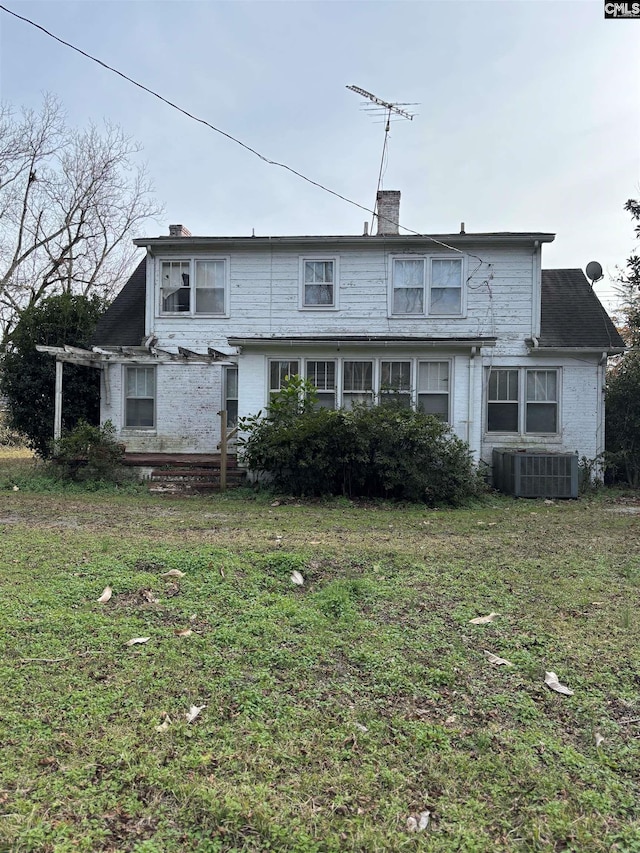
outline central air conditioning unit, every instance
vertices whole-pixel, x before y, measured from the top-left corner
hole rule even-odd
[[[578,498],[578,453],[556,453],[533,450],[522,450],[502,448],[493,448],[493,486],[498,490],[517,497],[544,498]]]

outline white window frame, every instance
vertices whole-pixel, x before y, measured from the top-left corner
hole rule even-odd
[[[157,397],[158,393],[157,376],[157,369],[155,365],[141,365],[123,364],[122,384],[123,406],[122,429],[126,432],[141,431],[148,432],[156,430],[157,422]],[[139,370],[152,371],[153,377],[154,392],[153,397],[129,396],[128,391],[128,374],[129,370]],[[137,400],[140,399],[153,399],[153,421],[152,425],[127,425],[129,400]]]
[[[230,273],[230,256],[224,255],[194,255],[187,257],[158,257],[157,261],[156,276],[157,286],[156,313],[157,317],[225,318],[229,317]],[[224,310],[220,312],[196,312],[196,265],[201,262],[222,262],[224,266]],[[164,263],[178,263],[189,264],[189,311],[163,311],[163,292],[162,271]]]
[[[466,285],[466,276],[467,262],[466,257],[458,254],[391,254],[388,258],[388,318],[393,319],[431,318],[438,319],[460,319],[465,317],[467,308],[466,301],[467,290]],[[446,313],[435,312],[431,310],[431,293],[433,274],[432,269],[433,261],[456,261],[460,263],[460,312]],[[396,261],[423,261],[423,271],[422,312],[394,312],[394,293],[397,288],[394,287],[394,274]]]
[[[320,406],[326,408],[333,409],[337,409],[339,375],[338,374],[338,360],[334,358],[325,358],[320,357],[316,358],[304,358],[304,373],[305,379],[313,384],[316,389]],[[309,375],[309,364],[314,363],[334,364],[334,382],[333,389],[322,388],[318,388],[313,380]],[[333,405],[329,406],[322,406],[320,401],[328,397],[332,392],[333,398]]]
[[[452,425],[452,401],[453,375],[453,359],[449,358],[418,358],[415,367],[416,372],[415,379],[416,394],[415,395],[415,404],[416,410],[420,411],[420,397],[429,395],[442,396],[444,392],[440,391],[421,391],[419,385],[419,373],[421,364],[447,364],[447,409],[446,416],[443,422]]]
[[[266,381],[266,405],[269,405],[273,394],[277,393],[282,387],[281,383],[277,388],[271,386],[271,379],[272,365],[275,363],[283,363],[287,362],[290,365],[296,362],[298,366],[296,372],[285,374],[288,376],[297,375],[301,375],[301,372],[303,359],[299,356],[290,358],[286,357],[271,357],[267,359],[266,370],[267,370]]]
[[[498,436],[516,436],[520,437],[545,436],[550,439],[559,438],[562,432],[562,368],[554,365],[550,366],[542,365],[526,366],[501,365],[486,369],[486,376],[484,412],[484,432],[487,437]],[[517,403],[517,429],[500,431],[496,430],[489,431],[488,417],[490,400],[489,395],[489,379],[492,371],[517,371],[518,401],[502,401],[509,403]],[[527,400],[527,378],[529,374],[538,372],[556,373],[556,399],[552,401],[543,401]],[[527,430],[527,417],[529,404],[537,402],[555,406],[555,413],[556,427],[555,431]]]
[[[380,357],[378,361],[377,369],[374,369],[375,394],[378,404],[381,404],[389,399],[395,399],[404,398],[409,400],[409,404],[408,408],[415,408],[416,367],[414,358],[390,358]],[[383,389],[383,364],[409,364],[409,384],[408,388],[396,389],[391,385],[388,389]]]
[[[385,401],[382,386],[383,363],[408,363],[410,367],[410,389],[401,392],[408,397],[410,409],[419,410],[419,398],[418,381],[420,364],[447,364],[448,379],[447,398],[447,412],[443,422],[450,426],[453,422],[454,359],[450,357],[395,356],[391,357],[380,356],[360,357],[355,353],[347,356],[332,358],[321,355],[288,358],[286,354],[280,357],[270,357],[266,359],[266,404],[268,405],[272,395],[279,389],[271,387],[271,374],[272,364],[285,362],[290,364],[294,362],[298,364],[298,375],[303,376],[309,381],[314,382],[308,375],[308,364],[315,362],[332,362],[335,366],[335,382],[333,408],[343,408],[354,394],[368,394],[368,404],[378,405]],[[346,362],[363,362],[372,365],[372,387],[370,392],[352,391],[345,391],[345,366]],[[329,393],[320,389],[320,393]],[[442,394],[442,391],[432,393]]]
[[[369,400],[355,400],[355,402],[364,402],[372,405],[376,403],[378,395],[378,391],[379,359],[374,357],[363,357],[351,356],[340,359],[340,406],[345,408],[345,395],[348,400],[353,400],[354,395],[360,396],[369,395]],[[346,373],[345,368],[346,363],[359,363],[371,365],[371,389],[345,389],[345,377]],[[353,403],[347,408],[352,408]]]
[[[300,256],[299,261],[299,301],[298,308],[302,311],[320,312],[327,311],[334,311],[338,310],[339,294],[339,256],[333,255],[318,254]],[[324,263],[329,262],[333,262],[333,300],[331,304],[307,304],[305,300],[306,289],[305,272],[305,264],[315,262]]]
[[[234,427],[237,425],[239,412],[238,407],[239,398],[238,395],[239,390],[238,383],[239,373],[237,364],[232,366],[231,365],[224,367],[223,384],[223,407],[227,412],[227,427]],[[236,377],[236,392],[235,396],[230,396],[229,391],[229,383],[228,379],[229,371],[235,371]],[[230,417],[229,402],[235,402],[235,418],[232,413]]]

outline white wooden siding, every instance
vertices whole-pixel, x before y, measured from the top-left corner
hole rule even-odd
[[[299,259],[304,252],[285,250],[270,252],[262,250],[238,250],[230,254],[230,273],[229,318],[221,319],[176,315],[163,317],[156,311],[146,314],[152,326],[147,330],[157,335],[159,346],[173,347],[180,345],[195,349],[224,343],[228,337],[287,335],[342,335],[357,334],[441,337],[497,336],[501,346],[512,346],[514,341],[522,341],[532,334],[533,251],[511,247],[475,247],[471,250],[492,264],[490,281],[488,268],[484,265],[468,282],[466,295],[467,313],[462,318],[388,317],[388,262],[390,254],[384,246],[374,245],[368,250],[343,250],[339,252],[339,310],[299,310]],[[466,263],[465,278],[474,272],[478,262],[470,256]],[[157,306],[157,294],[148,294],[148,300]],[[428,255],[438,255],[429,248]]]

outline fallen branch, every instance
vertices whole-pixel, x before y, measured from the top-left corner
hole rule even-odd
[[[96,651],[79,652],[75,655],[52,659],[48,658],[20,658],[17,662],[23,663],[32,662],[55,663],[61,662],[73,659],[73,657],[79,657],[104,653],[101,649]]]

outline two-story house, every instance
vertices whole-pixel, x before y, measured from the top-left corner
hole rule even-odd
[[[398,234],[400,192],[380,193],[377,234],[357,236],[193,237],[181,226],[172,226],[169,236],[134,240],[147,254],[97,327],[92,354],[83,357],[102,370],[102,420],[111,419],[128,451],[138,453],[215,453],[220,437],[219,410],[227,409],[230,421],[262,410],[288,374],[303,375],[316,386],[321,406],[350,408],[357,400],[374,404],[389,395],[448,422],[455,433],[468,442],[475,457],[491,464],[493,447],[539,448],[575,452],[592,460],[604,450],[604,391],[607,357],[625,346],[581,269],[542,270],[542,247],[555,238],[551,233],[465,233],[429,235]]]

